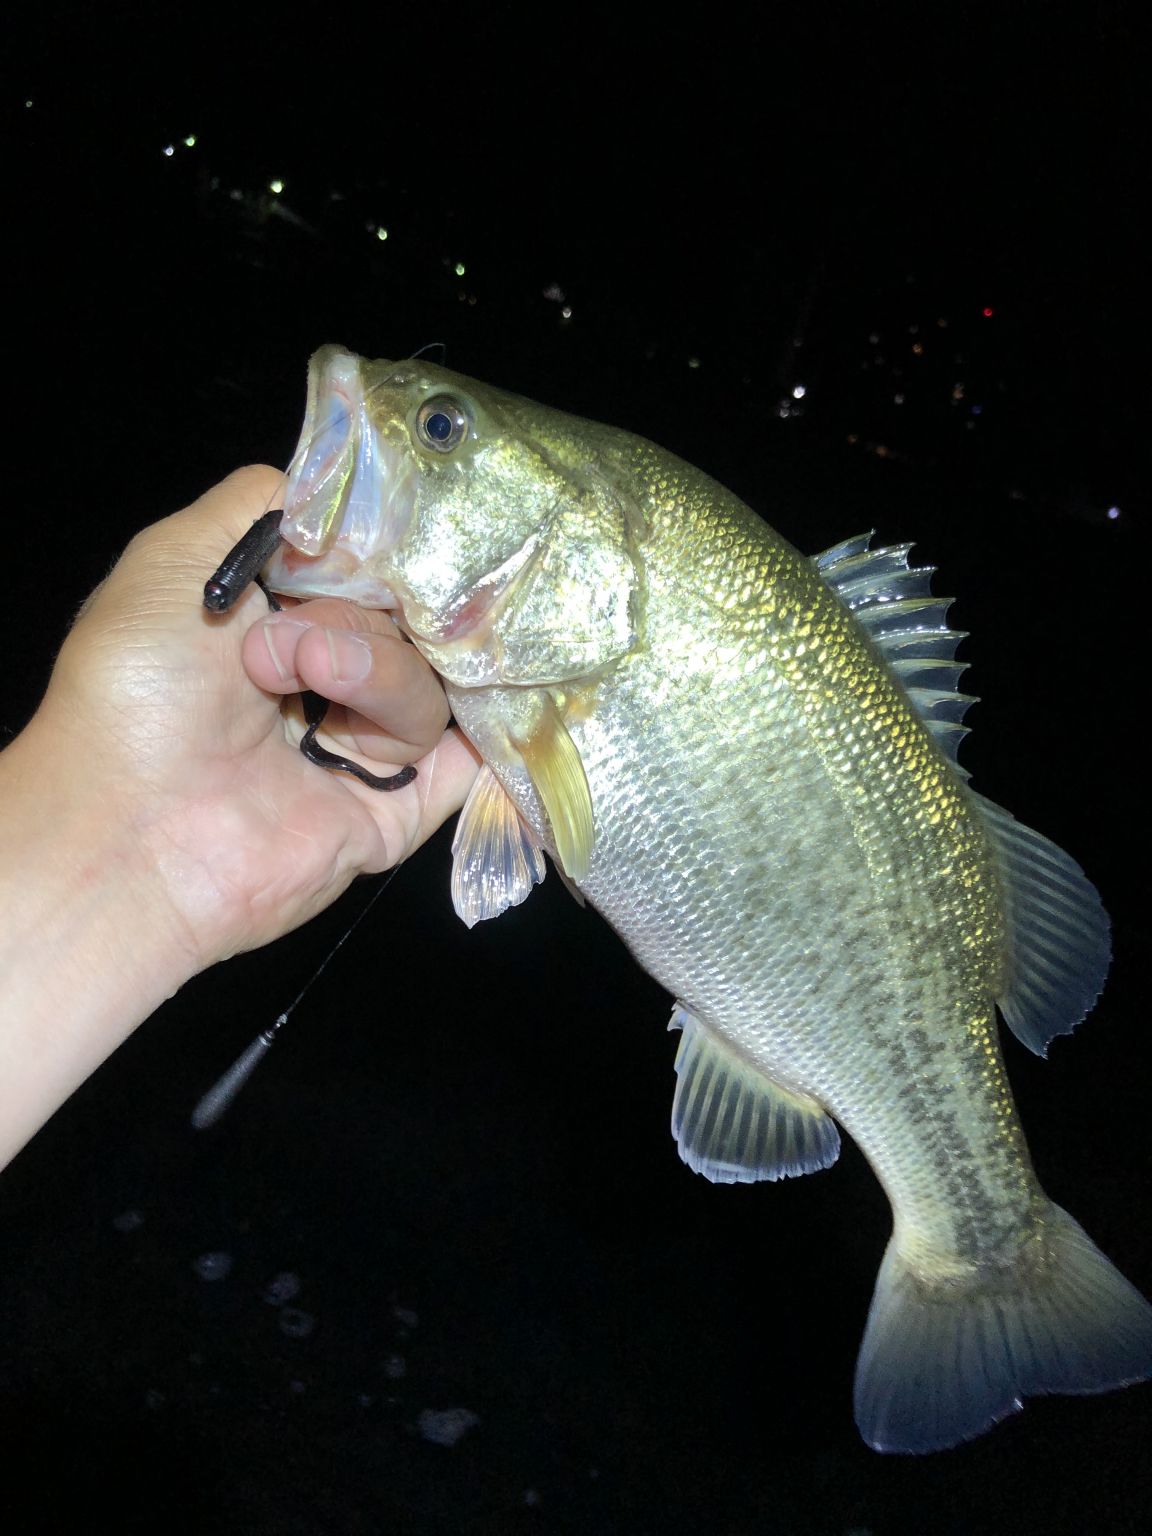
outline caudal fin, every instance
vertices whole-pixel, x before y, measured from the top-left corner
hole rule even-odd
[[[856,1420],[863,1438],[879,1452],[922,1453],[943,1449],[985,1432],[998,1421],[1021,1408],[1024,1396],[1051,1393],[1093,1393],[1123,1386],[1152,1375],[1152,1306],[1112,1265],[1066,1212],[1051,1204],[1039,1240],[1010,1271],[930,1283],[912,1271],[891,1241],[881,1266],[857,1366],[855,1393]]]

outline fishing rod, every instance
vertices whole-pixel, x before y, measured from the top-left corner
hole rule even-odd
[[[391,869],[353,921],[305,984],[289,1007],[279,1015],[273,1024],[261,1032],[199,1100],[192,1111],[191,1124],[196,1130],[204,1130],[215,1124],[229,1108],[274,1043],[280,1031],[302,1000],[371,910],[397,873],[398,865]]]

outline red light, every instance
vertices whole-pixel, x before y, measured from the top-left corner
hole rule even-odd
[[[987,306],[983,308],[982,313],[983,317],[990,318],[995,314],[994,307]]]

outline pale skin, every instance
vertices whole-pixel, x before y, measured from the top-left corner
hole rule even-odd
[[[44,700],[27,727],[0,755],[0,1167],[6,1163],[107,1055],[193,975],[234,954],[259,947],[302,924],[333,901],[358,874],[384,871],[407,856],[461,806],[478,768],[475,755],[455,730],[437,677],[386,615],[329,598],[303,602],[273,617],[256,587],[226,616],[209,615],[200,603],[204,581],[246,528],[272,504],[283,477],[269,467],[240,469],[189,507],[139,533],[84,609],[63,645]],[[283,714],[281,700],[306,687],[332,700],[321,743],[383,775],[415,763],[415,782],[384,794],[310,764],[297,749],[303,722]]]

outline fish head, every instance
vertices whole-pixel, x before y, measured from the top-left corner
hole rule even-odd
[[[368,607],[394,610],[407,633],[442,675],[459,686],[556,683],[593,674],[636,645],[644,520],[615,464],[614,439],[626,436],[502,392],[424,360],[368,361],[329,345],[311,359],[304,430],[289,472],[281,531],[284,542],[264,573],[273,591],[299,596],[340,595]]]

